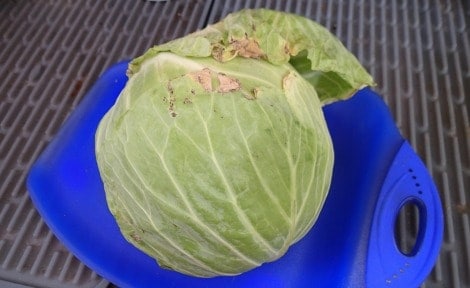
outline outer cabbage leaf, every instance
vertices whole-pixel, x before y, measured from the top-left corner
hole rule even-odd
[[[329,103],[339,99],[345,99],[351,96],[358,90],[366,86],[375,86],[373,79],[354,56],[345,48],[343,44],[324,27],[311,20],[297,15],[264,9],[256,9],[252,10],[244,10],[229,15],[221,21],[189,35],[152,48],[144,55],[134,60],[130,66],[129,75],[139,70],[140,63],[163,51],[170,51],[181,56],[198,57],[207,57],[211,56],[220,61],[225,62],[230,60],[237,56],[262,59],[274,64],[279,65],[290,62],[302,76],[310,82],[317,90],[318,96],[323,103]]]

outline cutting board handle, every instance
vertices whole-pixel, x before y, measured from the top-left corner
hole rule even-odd
[[[437,190],[425,166],[406,140],[397,153],[386,177],[378,198],[373,218],[369,241],[366,268],[366,277],[367,287],[417,287],[423,283],[416,283],[427,276],[430,272],[437,258],[443,235],[443,216],[441,204]],[[398,246],[395,237],[394,229],[400,210],[407,204],[415,205],[418,209],[419,225],[416,241],[413,248],[407,253],[402,252]]]

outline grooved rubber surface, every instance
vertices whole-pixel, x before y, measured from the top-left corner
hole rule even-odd
[[[30,166],[99,75],[115,62],[137,56],[156,43],[161,43],[186,34],[218,20],[232,11],[248,7],[263,7],[292,12],[309,17],[324,25],[339,37],[373,75],[379,85],[374,89],[383,96],[392,111],[398,127],[422,158],[431,173],[440,192],[445,214],[445,228],[444,241],[439,260],[423,287],[470,287],[470,121],[468,111],[470,107],[470,4],[464,1],[438,0],[424,1],[268,1],[175,1],[159,2],[137,1],[40,1],[2,0],[0,7],[0,285],[10,282],[37,287],[107,287],[109,283],[94,273],[68,252],[49,230],[33,207],[25,187],[25,177]],[[400,220],[400,229],[406,243],[407,231],[413,229],[411,213],[402,213]]]

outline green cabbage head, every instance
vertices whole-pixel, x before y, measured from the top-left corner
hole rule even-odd
[[[305,235],[317,219],[330,187],[334,157],[333,148],[321,106],[334,100],[347,98],[364,86],[373,84],[372,78],[336,38],[320,25],[300,16],[268,10],[242,10],[229,15],[220,22],[182,38],[154,47],[130,63],[128,71],[129,80],[116,102],[100,123],[96,135],[96,158],[104,185],[108,205],[126,239],[156,260],[161,267],[200,277],[211,277],[219,275],[236,275],[282,256],[290,246]]]

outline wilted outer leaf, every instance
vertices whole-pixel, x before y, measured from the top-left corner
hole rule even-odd
[[[264,10],[246,10],[229,16],[223,21],[198,32],[151,49],[131,63],[128,73],[130,78],[114,106],[103,119],[96,134],[96,155],[109,207],[127,240],[156,259],[161,266],[194,276],[235,275],[282,256],[290,246],[307,233],[317,218],[329,189],[333,164],[333,148],[321,109],[322,102],[345,97],[361,87],[372,83],[369,76],[343,46],[323,28],[308,20],[293,15]],[[290,55],[297,55],[290,65]]]
[[[354,56],[345,48],[343,44],[324,27],[306,18],[292,14],[263,9],[253,9],[231,14],[221,21],[202,30],[189,35],[152,48],[144,55],[134,60],[130,67],[130,73],[137,71],[141,62],[162,51],[170,51],[179,55],[195,57],[213,57],[224,62],[237,56],[263,59],[276,65],[281,65],[290,62],[300,74],[316,88],[318,95],[323,103],[327,103],[352,96],[356,91],[366,86],[376,85],[372,78]]]

